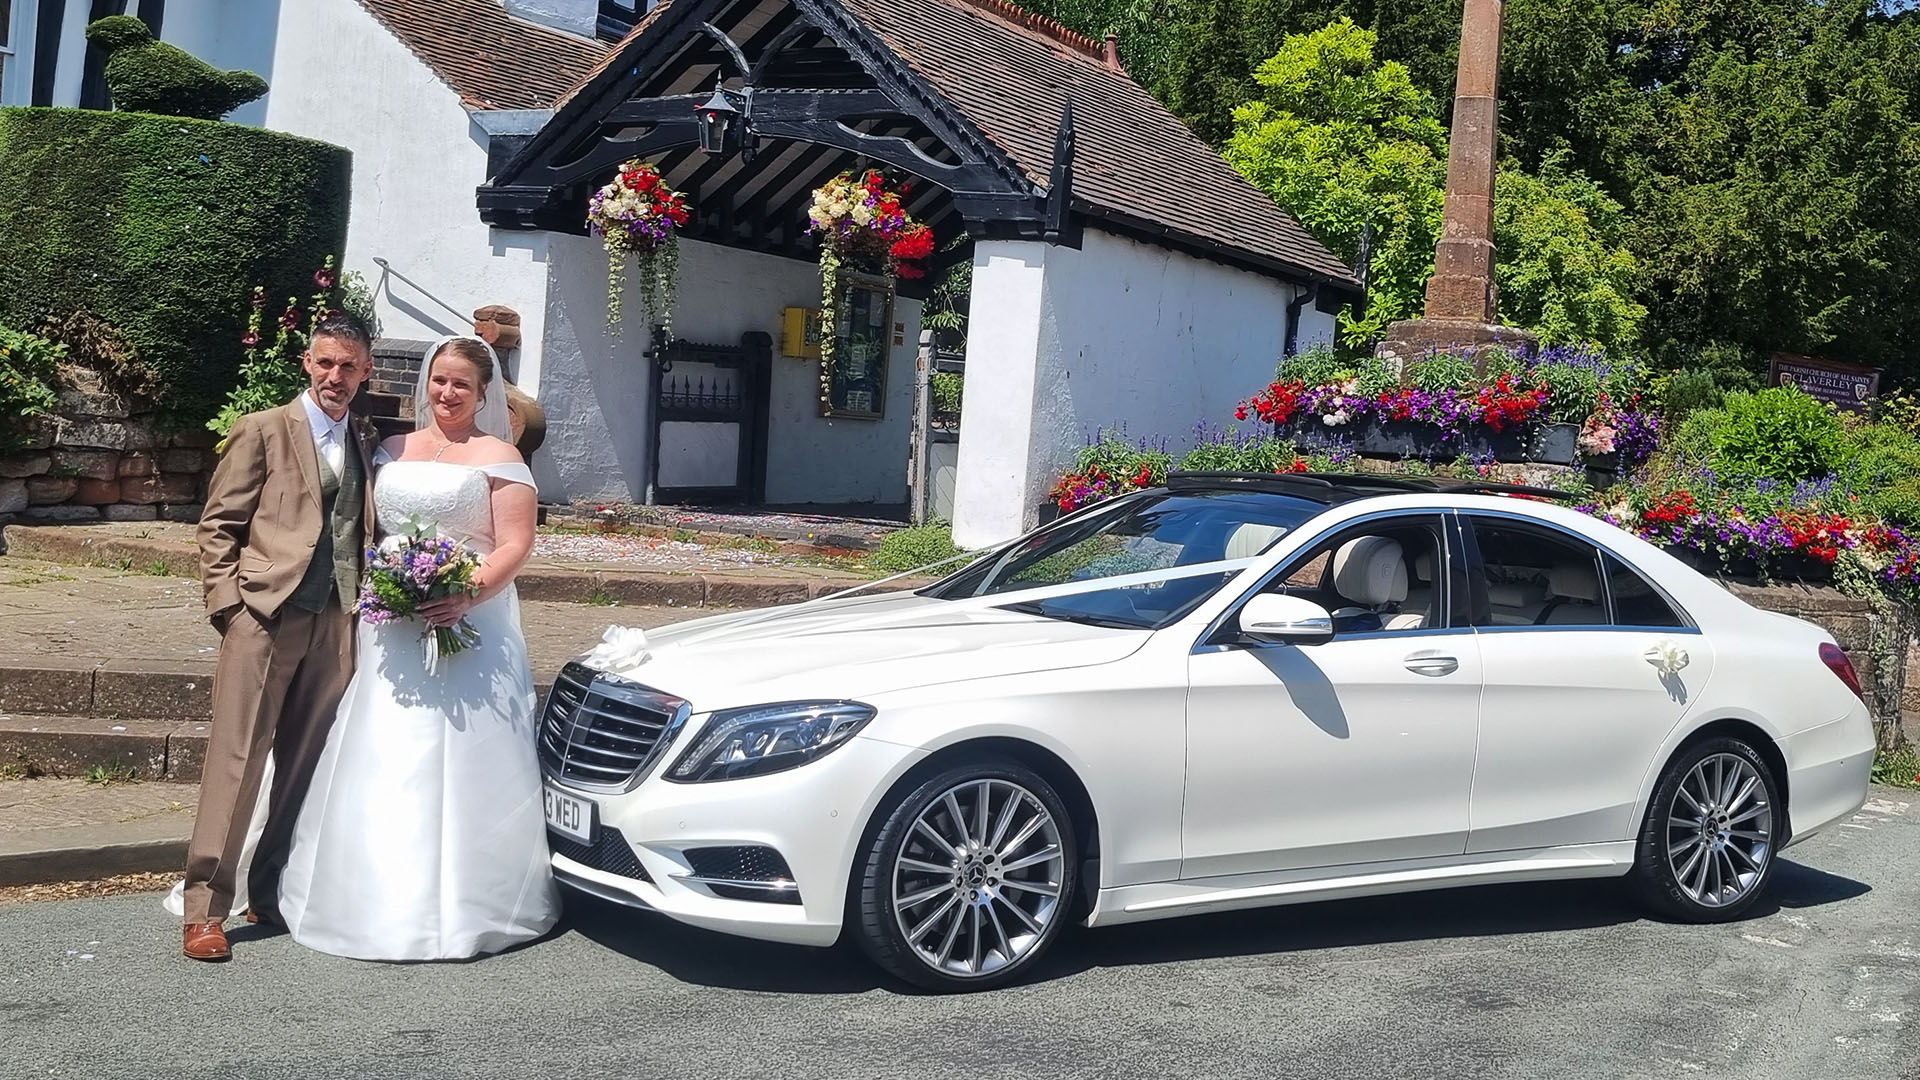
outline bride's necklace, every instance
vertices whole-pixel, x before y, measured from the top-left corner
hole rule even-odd
[[[438,428],[433,428],[432,433],[440,445],[430,460],[434,462],[439,462],[442,454],[458,442],[466,441],[446,439],[443,434]]]

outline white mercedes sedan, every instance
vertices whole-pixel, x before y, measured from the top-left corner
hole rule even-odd
[[[1095,927],[1196,913],[1481,883],[1623,876],[1658,915],[1699,923],[1739,918],[1766,889],[1782,849],[1849,815],[1864,802],[1875,740],[1851,662],[1820,627],[1751,607],[1647,542],[1518,487],[1334,475],[1194,474],[1060,518],[923,589],[709,617],[622,638],[560,672],[539,720],[554,873],[569,888],[723,933],[824,947],[846,937],[895,976],[934,990],[986,989],[1023,977],[1071,923]]]

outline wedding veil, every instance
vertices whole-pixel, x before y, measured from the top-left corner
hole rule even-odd
[[[436,340],[427,350],[420,367],[414,398],[414,413],[417,430],[431,426],[433,416],[429,393],[433,358],[448,344],[459,339],[478,343],[493,361],[493,377],[486,385],[482,405],[475,417],[476,431],[513,443],[504,371],[496,353],[484,340],[470,335],[449,335]]]

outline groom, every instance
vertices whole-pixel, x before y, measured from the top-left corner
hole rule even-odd
[[[371,370],[371,337],[366,327],[351,315],[330,315],[317,321],[303,362],[311,387],[286,406],[244,416],[235,425],[213,476],[198,533],[208,617],[223,637],[213,685],[213,720],[184,883],[184,955],[197,960],[226,960],[231,954],[222,926],[235,896],[237,868],[269,754],[275,763],[266,827],[254,854],[248,885],[250,921],[278,922],[275,907],[279,873],[287,857],[296,816],[353,668],[352,618],[371,513],[372,432],[347,410]]]

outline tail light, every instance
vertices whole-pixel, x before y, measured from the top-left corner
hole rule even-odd
[[[1838,645],[1829,642],[1820,645],[1819,654],[1821,660],[1852,692],[1864,702],[1865,695],[1856,672],[1848,656]]]

